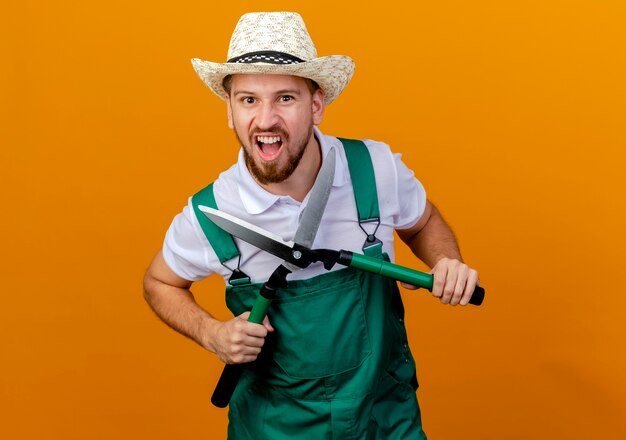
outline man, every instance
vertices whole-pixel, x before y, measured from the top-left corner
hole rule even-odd
[[[415,363],[408,347],[402,303],[395,282],[350,268],[327,270],[319,263],[289,275],[289,287],[280,290],[262,325],[246,321],[260,287],[282,260],[235,238],[235,255],[225,255],[222,245],[199,222],[196,195],[170,225],[162,251],[158,252],[145,276],[145,298],[161,320],[229,363],[249,365],[230,403],[229,438],[377,439],[424,438],[416,395]],[[325,107],[335,99],[351,79],[355,64],[346,56],[317,57],[316,50],[298,13],[248,13],[239,20],[231,39],[227,63],[213,63],[197,59],[192,61],[197,73],[214,93],[226,101],[229,125],[235,132],[241,145],[238,162],[197,196],[212,195],[216,208],[291,240],[308,200],[307,196],[328,151],[334,147],[337,157],[331,192],[313,248],[344,249],[380,257],[393,256],[393,230],[408,244],[416,256],[433,268],[434,282],[432,293],[445,304],[466,305],[478,281],[477,272],[462,262],[455,238],[435,207],[426,198],[422,185],[385,144],[367,140],[361,148],[371,160],[370,175],[353,166],[346,141],[322,134],[316,126],[321,123]],[[226,302],[236,318],[220,322],[196,304],[190,290],[192,283],[217,272],[229,283]],[[361,213],[363,204],[375,200],[377,223],[366,222]],[[382,246],[363,246],[374,239],[382,241]]]

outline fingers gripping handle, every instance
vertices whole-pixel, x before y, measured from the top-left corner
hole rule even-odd
[[[374,273],[403,282],[405,282],[416,286],[425,288],[431,291],[433,287],[433,275],[422,272],[371,257],[341,250],[338,262],[341,264]],[[476,286],[469,303],[476,305],[481,305],[483,301],[485,293],[484,289],[480,286]]]
[[[211,398],[212,404],[219,408],[225,408],[228,404],[241,377],[244,369],[242,364],[226,364]],[[259,324],[263,322],[271,302],[266,296],[272,296],[272,292],[267,291],[267,287],[265,284],[257,298],[247,321]]]

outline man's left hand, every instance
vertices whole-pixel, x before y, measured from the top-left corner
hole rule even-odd
[[[434,277],[432,293],[435,297],[439,298],[443,304],[448,304],[455,306],[459,304],[464,306],[468,304],[476,287],[479,283],[478,275],[477,271],[473,269],[458,259],[443,258],[438,261],[430,272]],[[401,283],[403,287],[413,290],[418,287],[405,283]]]

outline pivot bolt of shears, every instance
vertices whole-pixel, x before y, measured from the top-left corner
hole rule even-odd
[[[300,251],[296,250],[295,249],[292,253],[293,258],[297,260],[298,260],[302,257],[302,253]]]

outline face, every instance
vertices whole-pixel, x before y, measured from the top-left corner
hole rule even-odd
[[[261,184],[280,183],[289,178],[297,168],[310,145],[314,144],[313,126],[321,123],[324,107],[323,93],[319,90],[312,93],[309,89],[305,80],[299,77],[283,75],[247,75],[239,74],[233,76],[229,98],[227,102],[229,127],[233,128],[243,148],[247,166],[254,178]]]

